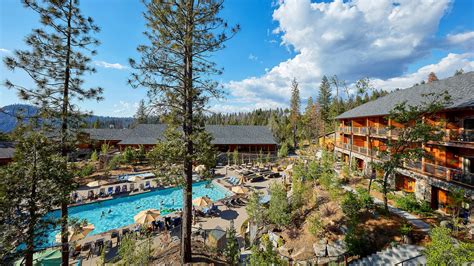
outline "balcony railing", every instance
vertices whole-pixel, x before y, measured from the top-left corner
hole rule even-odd
[[[456,130],[447,130],[447,137],[449,141],[466,142],[474,142],[474,130],[472,129],[460,129]]]
[[[370,133],[371,135],[380,136],[386,136],[388,132],[388,129],[385,127],[371,127],[370,129]]]
[[[352,130],[350,126],[347,126],[343,128],[343,132],[347,134],[350,134]]]
[[[367,134],[367,127],[354,127],[353,126],[352,131],[354,134],[365,135]]]
[[[474,173],[468,173],[461,170],[433,164],[425,162],[423,171],[423,164],[419,161],[414,162],[405,162],[404,167],[424,174],[428,174],[447,181],[453,181],[459,183],[466,184],[464,185],[474,186]]]

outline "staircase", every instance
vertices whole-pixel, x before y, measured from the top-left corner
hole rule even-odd
[[[414,245],[397,245],[397,246],[386,249],[353,262],[348,265],[360,266],[371,265],[426,265],[426,258],[422,253],[423,247]]]

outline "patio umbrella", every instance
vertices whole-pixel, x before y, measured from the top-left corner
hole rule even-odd
[[[205,165],[199,165],[195,167],[195,171],[199,173],[203,173],[206,169]]]
[[[212,202],[212,200],[206,196],[202,196],[204,197],[200,197],[196,198],[192,201],[193,205],[200,207],[202,207],[210,205]]]
[[[234,192],[238,194],[245,194],[249,192],[249,189],[245,187],[241,186],[235,186],[231,188],[232,192]]]
[[[34,265],[51,266],[56,265],[60,265],[61,263],[61,251],[58,249],[48,249],[43,251],[34,253],[33,257],[33,261]],[[14,266],[21,265],[25,265],[21,263],[23,262],[24,264],[24,259],[22,258],[14,262]]]
[[[141,211],[136,215],[135,214],[134,219],[136,223],[141,224],[148,224],[156,220],[160,215],[160,211],[155,209],[149,209]]]
[[[136,176],[132,176],[128,178],[128,181],[133,182],[137,182],[143,180],[143,178],[141,176],[135,175]]]
[[[108,184],[108,182],[104,180],[95,180],[97,181],[92,181],[88,183],[87,184],[88,187],[97,187]]]
[[[75,241],[82,239],[95,229],[94,225],[90,224],[85,225],[87,226],[82,226],[77,228],[69,227],[68,230],[69,231],[68,238],[68,242]],[[58,233],[56,236],[56,242],[61,242],[61,233]]]

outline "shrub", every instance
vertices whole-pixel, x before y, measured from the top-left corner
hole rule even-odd
[[[125,163],[131,164],[135,159],[135,155],[133,150],[129,147],[126,147],[126,148],[123,153],[123,158]]]
[[[350,255],[363,257],[372,253],[372,250],[371,245],[366,235],[362,230],[357,228],[354,226],[350,226],[348,231],[345,236],[344,240],[346,244],[348,254]]]
[[[96,150],[94,150],[91,155],[91,161],[95,162],[98,161],[98,155]]]
[[[441,227],[436,227],[431,230],[430,236],[431,242],[427,246],[424,252],[426,256],[427,261],[427,265],[462,265],[466,263],[474,261],[474,244],[457,241],[451,237],[451,231],[449,228]]]
[[[412,226],[407,223],[405,223],[401,225],[400,229],[400,233],[402,236],[406,236],[410,234],[413,228],[412,227]]]
[[[319,215],[316,213],[309,217],[308,222],[308,228],[309,232],[315,236],[318,236],[323,230],[323,224],[321,220]]]
[[[367,209],[372,209],[374,206],[374,201],[372,197],[369,193],[367,189],[362,188],[358,188],[357,191],[357,195],[359,199],[362,206]]]
[[[283,227],[289,224],[291,219],[291,215],[289,205],[287,198],[287,194],[283,184],[275,182],[270,185],[270,189],[269,191],[271,195],[268,211],[268,217],[269,221],[279,227]]]
[[[94,166],[90,164],[87,164],[83,167],[82,167],[79,173],[80,178],[81,177],[84,177],[89,176],[93,174],[95,170]]]
[[[285,142],[284,142],[278,151],[278,157],[282,158],[287,157],[289,152],[288,148],[288,144]]]
[[[113,170],[118,168],[120,164],[122,161],[122,156],[120,155],[116,155],[109,161],[108,166],[109,168]]]
[[[395,200],[397,207],[403,210],[419,214],[427,214],[431,212],[432,211],[430,206],[429,203],[425,202],[421,202],[416,199],[414,195],[415,194],[408,194],[408,195],[397,198]]]
[[[343,213],[348,217],[351,224],[355,224],[358,221],[362,207],[362,203],[361,202],[356,194],[352,192],[348,192],[344,198],[342,203],[341,206]]]

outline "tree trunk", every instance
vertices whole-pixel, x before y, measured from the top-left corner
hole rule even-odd
[[[390,175],[390,171],[386,171],[384,174],[383,179],[383,196],[384,204],[384,208],[388,213],[388,200],[387,196],[388,192],[388,176]]]
[[[66,65],[65,73],[65,77],[63,95],[62,110],[61,117],[62,115],[61,138],[61,155],[67,158],[67,154],[68,156],[66,137],[67,139],[68,121],[69,91],[70,67],[71,45],[71,29],[72,7],[72,0],[69,0],[69,6],[67,36],[67,49],[65,67]],[[61,228],[62,260],[62,265],[67,266],[69,263],[68,226],[68,200],[67,195],[61,195],[64,197],[61,201]],[[67,168],[67,161],[65,166]]]
[[[193,9],[194,1],[186,1],[186,29],[184,59],[185,68],[184,73],[185,83],[184,81],[185,100],[184,104],[185,114],[183,126],[185,142],[186,142],[186,152],[184,160],[184,166],[185,186],[183,190],[183,223],[181,231],[182,236],[181,245],[181,258],[182,264],[186,264],[192,262],[191,236],[192,218],[192,172],[193,144],[192,138],[193,130],[193,101],[194,95],[192,77],[193,79],[192,64],[192,47],[193,17]]]
[[[296,152],[297,146],[297,127],[295,123],[295,126],[293,128],[293,135],[294,149]]]
[[[37,195],[36,187],[37,183],[36,182],[36,153],[33,159],[33,170],[31,178],[32,178],[32,185],[30,193],[29,210],[28,210],[30,218],[27,231],[27,241],[26,246],[27,246],[25,254],[25,266],[32,266],[33,264],[34,245],[35,235],[35,229],[37,220],[36,219],[36,193]]]

